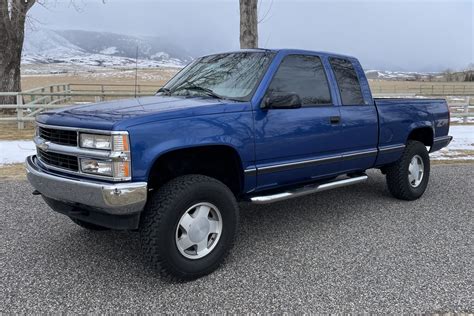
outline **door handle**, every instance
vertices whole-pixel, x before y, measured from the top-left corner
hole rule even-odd
[[[341,117],[339,116],[331,116],[330,119],[330,123],[333,124],[339,124],[341,120]]]

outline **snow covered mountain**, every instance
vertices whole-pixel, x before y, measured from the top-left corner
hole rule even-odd
[[[156,37],[138,37],[120,34],[73,30],[65,30],[59,31],[42,29],[40,30],[31,30],[26,32],[22,58],[22,64],[60,64],[96,67],[134,67],[138,48],[139,67],[181,67],[192,60],[192,56],[184,49],[166,40]]]
[[[375,70],[366,70],[365,73],[368,79],[394,80],[412,81],[419,80],[437,79],[441,78],[440,73],[430,72],[431,73],[421,72],[415,72],[397,71]]]

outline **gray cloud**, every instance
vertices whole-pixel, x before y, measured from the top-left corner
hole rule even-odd
[[[268,12],[264,20],[259,25],[259,46],[271,48],[296,48],[331,51],[350,54],[359,57],[365,68],[382,68],[395,70],[433,71],[448,68],[461,69],[474,61],[473,25],[474,7],[472,0],[416,1],[401,0],[395,1],[376,0],[314,1],[261,0],[259,6],[260,19]],[[97,0],[76,0],[76,9],[67,1],[50,2],[47,8],[36,5],[31,14],[37,27],[57,29],[77,29],[112,32],[136,35],[151,35],[171,39],[195,55],[237,49],[239,45],[239,15],[238,0],[173,1],[149,0],[108,0],[105,5]]]

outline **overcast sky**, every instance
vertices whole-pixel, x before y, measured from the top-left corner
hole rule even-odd
[[[263,19],[259,25],[259,46],[267,48],[296,48],[329,51],[354,55],[359,58],[365,67],[392,70],[435,71],[447,68],[460,69],[474,62],[474,9],[473,0],[326,0],[301,1],[281,0],[259,0],[259,19]],[[36,28],[93,30],[138,35],[151,35],[173,39],[180,45],[197,55],[237,49],[239,45],[239,11],[238,0],[106,0],[105,5],[99,0],[76,0],[73,8],[68,0],[50,0],[45,8],[36,4],[31,13]]]

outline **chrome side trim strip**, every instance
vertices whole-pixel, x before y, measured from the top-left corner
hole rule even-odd
[[[257,168],[253,167],[250,168],[246,169],[245,168],[244,173],[247,175],[251,176],[256,174],[257,172]]]
[[[315,159],[292,162],[288,163],[264,166],[260,167],[257,166],[257,170],[258,174],[263,174],[282,171],[298,168],[313,166],[326,163],[329,163],[341,160],[348,160],[368,157],[375,156],[379,152],[375,149],[371,150],[356,152],[352,152],[320,158]]]
[[[370,150],[352,153],[343,153],[342,155],[342,159],[345,160],[369,157],[377,154],[378,152],[375,148],[374,150]]]
[[[389,153],[400,151],[404,149],[406,147],[405,144],[400,144],[398,145],[393,145],[383,146],[379,147],[379,151],[384,154]]]
[[[307,167],[305,166],[315,165],[323,163],[327,163],[341,159],[343,157],[340,155],[336,155],[338,156],[333,156],[322,158],[308,160],[288,163],[273,165],[268,166],[258,167],[257,168],[258,173],[261,174],[282,171],[296,168]]]
[[[448,136],[435,137],[433,142],[433,146],[431,146],[430,151],[430,153],[440,149],[449,145],[453,138],[453,137],[448,135]],[[436,150],[435,148],[436,146]]]
[[[339,180],[327,183],[321,184],[310,185],[299,188],[285,192],[270,195],[262,196],[255,196],[250,198],[250,201],[255,204],[267,204],[285,200],[302,196],[315,193],[338,188],[359,183],[366,181],[368,178],[367,174],[361,176]]]
[[[451,141],[453,137],[451,136],[442,136],[440,137],[435,137],[434,140],[435,143],[444,142],[451,142]]]

